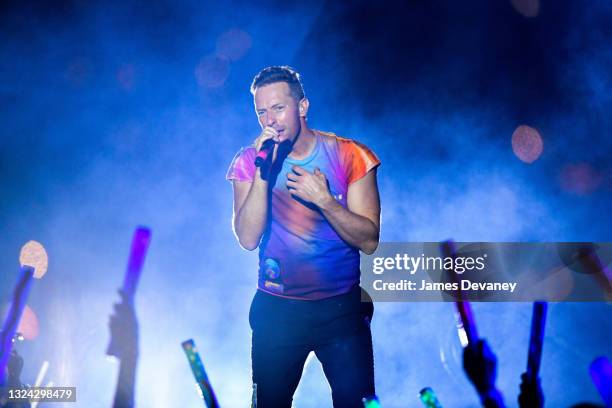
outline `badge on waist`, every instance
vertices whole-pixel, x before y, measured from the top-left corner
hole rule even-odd
[[[265,258],[260,264],[261,276],[263,280],[263,284],[265,288],[271,291],[279,293],[284,293],[284,286],[281,280],[281,272],[280,263],[276,260],[272,258]]]

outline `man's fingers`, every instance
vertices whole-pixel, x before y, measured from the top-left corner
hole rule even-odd
[[[300,176],[290,172],[286,174],[287,178],[288,179],[294,181],[298,181]]]
[[[292,165],[292,170],[299,175],[302,175],[309,174],[308,171],[299,166],[295,165],[293,167]]]
[[[254,147],[259,151],[264,142],[269,139],[273,139],[276,143],[278,140],[278,132],[273,128],[268,126],[264,128],[263,128],[262,132],[255,140],[253,144]]]
[[[266,140],[273,139],[274,137],[270,135],[263,135],[261,136],[255,140],[254,145],[254,146],[257,151],[261,150],[262,145],[263,145]]]
[[[326,177],[324,173],[322,172],[321,171],[319,167],[315,167],[314,172],[313,174],[321,180],[326,180]]]
[[[292,196],[297,197],[301,199],[305,199],[303,198],[301,190],[298,189],[299,185],[297,182],[287,181],[286,185],[289,191]]]
[[[267,139],[274,139],[274,141],[278,141],[278,133],[275,129],[270,127],[265,127],[262,133],[263,138],[264,136],[266,140]]]
[[[276,160],[278,153],[279,144],[277,143],[276,143],[273,150],[272,157],[272,161],[275,162],[276,162]]]
[[[299,191],[297,190],[292,189],[290,192],[293,197],[296,197],[300,199],[305,200],[305,198],[301,195]]]

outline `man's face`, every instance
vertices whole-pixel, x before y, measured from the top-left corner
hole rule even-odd
[[[257,88],[254,95],[255,110],[260,124],[262,128],[269,126],[275,129],[279,134],[277,142],[281,143],[287,140],[292,141],[296,138],[301,129],[299,103],[293,97],[290,92],[290,88],[286,82],[277,82],[262,86]]]

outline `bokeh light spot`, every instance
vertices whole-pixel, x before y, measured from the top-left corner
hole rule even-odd
[[[19,259],[21,266],[26,265],[31,266],[35,268],[34,274],[34,278],[40,279],[47,272],[48,264],[48,257],[45,249],[43,245],[36,241],[32,240],[25,243],[21,249]]]
[[[232,61],[238,60],[244,56],[252,46],[252,37],[246,32],[239,29],[231,29],[219,35],[216,48],[218,56],[226,58]]]
[[[600,175],[592,166],[587,163],[573,163],[565,166],[561,171],[559,177],[559,184],[564,191],[579,195],[586,195],[592,193],[600,186],[602,179]]]
[[[36,338],[39,334],[39,322],[37,316],[33,310],[27,305],[26,305],[24,309],[23,314],[18,327],[17,332],[21,333],[26,340],[32,340]]]
[[[216,56],[207,56],[202,59],[195,69],[195,75],[197,83],[202,87],[211,88],[217,88],[223,86],[229,75],[229,63],[227,59]]]
[[[538,17],[540,10],[540,0],[511,0],[511,4],[518,13],[525,17],[529,18]]]
[[[15,336],[17,338],[19,338],[18,334],[24,338],[20,339],[32,340],[35,339],[39,334],[39,321],[37,316],[35,312],[27,305],[25,305]],[[3,318],[7,315],[10,306],[11,305],[7,304],[2,307],[0,311]]]
[[[515,155],[522,161],[526,163],[532,163],[539,158],[543,151],[543,142],[542,138],[537,130],[525,125],[521,125],[513,132],[512,139],[512,148]]]

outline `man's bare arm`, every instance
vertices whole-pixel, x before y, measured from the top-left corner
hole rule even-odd
[[[234,208],[232,222],[234,232],[240,244],[243,248],[251,251],[258,247],[266,225],[268,214],[268,181],[269,175],[267,175],[265,181],[261,176],[261,168],[257,167],[253,182],[249,182],[233,181],[234,199]],[[278,132],[270,126],[266,126],[253,144],[256,151],[260,151],[264,142],[269,139],[278,141]],[[278,144],[275,144],[272,154],[271,162],[267,165],[266,169],[269,172],[278,155]]]
[[[233,227],[234,232],[241,246],[250,251],[258,247],[262,235],[264,231],[268,214],[268,182],[261,179],[260,170],[257,168],[254,181],[250,182],[233,181],[234,198]]]
[[[376,250],[379,241],[380,221],[380,202],[376,176],[376,169],[373,169],[360,179],[349,185],[347,197],[347,209],[338,203],[333,196],[320,206],[322,212],[331,225],[345,242],[358,248],[366,254],[371,254]]]

